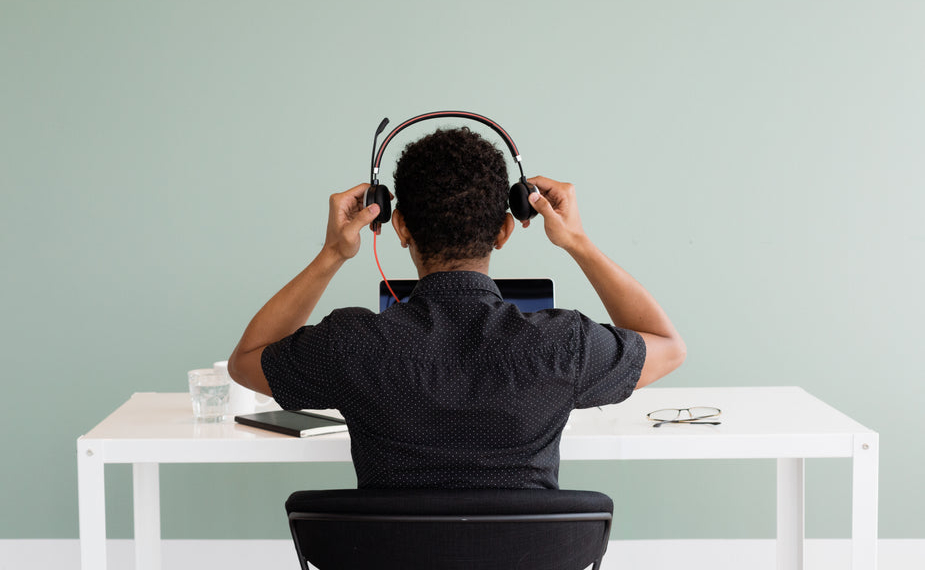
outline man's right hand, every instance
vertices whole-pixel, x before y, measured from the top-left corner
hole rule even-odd
[[[329,213],[324,249],[330,251],[344,260],[354,257],[360,249],[360,231],[367,226],[378,216],[380,209],[376,204],[365,206],[364,197],[369,184],[363,183],[343,192],[331,195],[329,201]]]

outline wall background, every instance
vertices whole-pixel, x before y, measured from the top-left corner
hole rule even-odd
[[[367,180],[371,133],[384,115],[398,121],[425,111],[456,108],[484,113],[499,121],[518,142],[527,171],[576,183],[585,227],[596,241],[655,294],[687,339],[689,360],[661,386],[798,385],[881,433],[881,538],[925,538],[921,489],[925,468],[921,323],[925,317],[925,141],[925,3],[897,0],[577,2],[238,2],[1,1],[0,6],[0,286],[3,461],[0,470],[0,538],[73,538],[77,536],[75,439],[137,391],[184,391],[186,370],[226,358],[253,312],[310,260],[322,243],[328,195]],[[774,462],[563,463],[561,485],[605,490],[617,501],[616,538],[769,538],[774,536]],[[282,503],[292,489],[355,485],[350,464],[320,465],[162,466],[164,538],[286,538]],[[572,261],[545,241],[538,226],[518,233],[492,263],[494,277],[550,276],[558,282],[558,303],[606,321],[606,313]],[[842,460],[807,461],[807,537],[824,538],[850,535],[850,465]],[[369,241],[336,278],[312,320],[341,305],[373,305],[377,275]],[[113,539],[132,536],[130,467],[109,466],[108,527]],[[379,252],[390,276],[411,277],[414,269],[389,230]]]

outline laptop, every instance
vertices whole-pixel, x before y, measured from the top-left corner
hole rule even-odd
[[[530,279],[494,279],[504,300],[515,305],[524,313],[555,308],[554,287],[553,280],[546,278],[532,278]],[[415,279],[395,279],[388,282],[392,289],[402,302],[406,302],[417,283]],[[379,308],[381,312],[396,303],[385,282],[380,280],[379,287]]]

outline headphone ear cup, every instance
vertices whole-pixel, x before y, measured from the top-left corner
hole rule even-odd
[[[521,179],[521,181],[514,184],[511,188],[509,196],[509,204],[511,212],[516,219],[522,221],[526,221],[536,216],[537,212],[530,203],[528,197],[532,193],[538,193],[537,187]]]
[[[373,223],[389,223],[391,216],[391,208],[390,193],[388,189],[385,185],[373,185],[368,188],[365,195],[365,207],[374,203],[380,205],[380,212]]]

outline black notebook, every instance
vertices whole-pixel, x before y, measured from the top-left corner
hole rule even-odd
[[[347,431],[347,427],[343,419],[313,413],[301,410],[283,410],[279,411],[271,411],[235,416],[235,421],[242,424],[277,432],[296,437],[305,437],[330,433]]]

